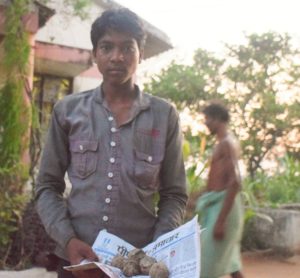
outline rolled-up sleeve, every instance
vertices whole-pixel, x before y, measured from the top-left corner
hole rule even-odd
[[[186,180],[182,149],[182,136],[178,114],[176,110],[172,107],[169,114],[168,129],[164,159],[162,163],[160,193],[160,199],[158,205],[158,218],[155,229],[154,239],[163,234],[174,229],[182,224],[184,216],[187,199]]]
[[[59,120],[59,112],[60,102],[54,108],[46,142],[41,160],[35,193],[36,207],[42,222],[48,234],[64,249],[70,239],[75,236],[75,233],[69,218],[68,212],[63,195],[66,185],[65,186],[64,176],[70,160],[68,137],[67,132],[64,130],[63,125]]]

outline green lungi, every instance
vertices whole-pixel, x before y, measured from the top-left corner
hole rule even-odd
[[[215,278],[241,270],[241,262],[240,245],[243,229],[243,207],[240,192],[236,196],[233,205],[226,220],[224,240],[215,240],[213,236],[213,230],[224,201],[226,195],[226,191],[212,191],[206,193],[199,198],[196,205],[196,212],[198,213],[201,227],[201,229],[206,229],[201,232],[201,278]]]

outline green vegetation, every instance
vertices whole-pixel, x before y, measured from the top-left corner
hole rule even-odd
[[[0,269],[6,267],[9,263],[9,258],[13,242],[13,237],[22,226],[22,216],[25,205],[32,196],[27,196],[24,192],[24,188],[29,178],[29,175],[34,173],[32,165],[35,165],[38,158],[36,149],[34,151],[34,143],[38,135],[38,123],[36,115],[37,111],[35,107],[28,79],[30,47],[29,42],[29,35],[24,28],[22,19],[29,11],[34,2],[33,0],[16,0],[7,2],[5,8],[5,35],[0,45],[1,49],[1,62],[0,60],[1,74],[4,73],[0,88],[0,228],[1,232],[0,237]],[[90,1],[84,0],[64,0],[66,5],[71,8],[70,10],[72,14],[83,18],[87,16],[85,9]],[[31,162],[25,160],[30,147],[30,154],[34,156]],[[52,0],[45,0],[44,3],[48,4]]]
[[[5,82],[0,91],[0,177],[0,212],[1,233],[0,242],[0,267],[5,265],[6,261],[11,245],[11,234],[18,229],[20,218],[25,202],[25,197],[23,197],[23,189],[25,182],[28,178],[28,165],[22,164],[22,156],[28,145],[27,133],[30,128],[31,116],[31,112],[28,106],[24,104],[24,97],[26,85],[27,69],[27,65],[29,57],[29,50],[28,35],[23,29],[23,25],[19,18],[27,12],[27,1],[13,1],[12,4],[7,7],[6,14],[7,19],[5,28],[6,34],[3,41],[4,53],[3,68],[6,73]]]
[[[228,46],[229,51],[228,55],[234,62],[227,66],[224,73],[229,82],[225,96],[228,100],[234,117],[232,124],[235,131],[239,136],[243,151],[244,159],[246,163],[248,172],[252,178],[261,170],[261,164],[280,144],[284,144],[288,147],[287,139],[290,133],[299,129],[299,124],[300,110],[296,111],[296,107],[299,107],[300,99],[292,98],[297,96],[300,75],[299,50],[292,45],[291,38],[288,34],[281,35],[276,33],[266,33],[261,35],[254,34],[247,36],[248,45]],[[300,150],[294,145],[295,141],[291,144],[292,152],[297,152]],[[290,98],[282,97],[291,94]]]
[[[277,207],[284,204],[293,203],[300,203],[300,164],[299,160],[294,159],[286,155],[285,157],[279,160],[277,168],[274,174],[268,175],[265,173],[259,173],[254,180],[247,178],[244,182],[243,188],[246,205],[252,206],[269,207]]]
[[[182,110],[187,107],[195,113],[203,103],[203,101],[216,98],[222,98],[222,94],[219,94],[218,89],[220,86],[222,78],[221,73],[221,68],[224,62],[225,61],[214,57],[213,53],[208,52],[205,50],[199,49],[195,52],[194,59],[194,64],[190,66],[183,65],[172,62],[167,68],[163,70],[159,76],[153,76],[149,84],[145,84],[145,90],[150,92],[155,95],[168,99],[175,103],[178,109]]]

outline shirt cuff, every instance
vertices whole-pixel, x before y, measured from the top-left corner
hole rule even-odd
[[[70,233],[66,233],[59,239],[57,239],[58,244],[65,250],[67,246],[67,245],[72,238],[76,238],[76,234],[72,231],[68,232]]]

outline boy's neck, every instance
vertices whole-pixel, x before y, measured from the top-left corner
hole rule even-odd
[[[134,84],[132,83],[127,84],[122,84],[118,86],[113,85],[109,84],[103,83],[102,87],[104,95],[104,97],[108,103],[115,102],[125,102],[130,101],[136,97],[136,89]]]

